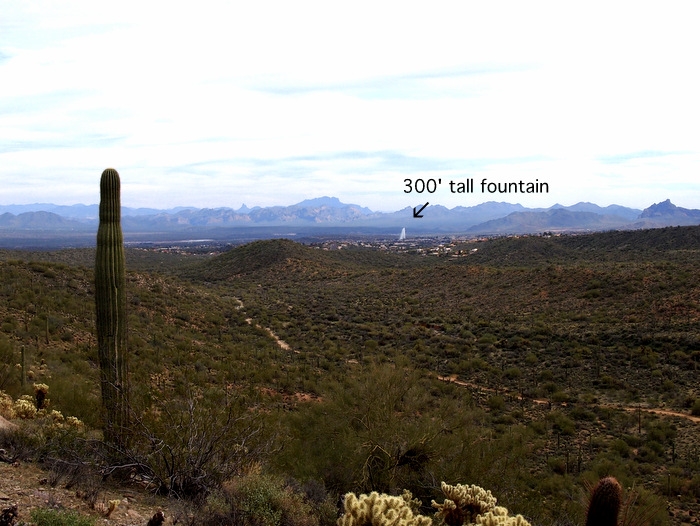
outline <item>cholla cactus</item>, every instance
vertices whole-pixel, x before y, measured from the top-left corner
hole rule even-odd
[[[108,508],[105,513],[105,518],[109,518],[111,514],[115,511],[121,502],[121,500],[117,499],[115,500],[110,500],[108,503]]]
[[[38,383],[33,385],[34,389],[36,402],[36,406],[37,410],[43,409],[48,405],[48,401],[46,398],[49,390],[49,386],[45,384],[40,384]]]
[[[23,419],[32,419],[36,418],[38,412],[34,402],[30,395],[23,395],[20,399],[16,400],[13,407],[15,417]]]
[[[446,497],[442,505],[432,501],[432,506],[438,510],[435,515],[438,524],[449,526],[530,526],[529,522],[521,515],[511,516],[505,507],[496,506],[497,499],[487,490],[475,485],[468,486],[459,484],[452,486],[442,482],[441,488]],[[416,513],[422,503],[413,499],[411,493],[406,489],[401,497],[391,496],[374,492],[369,495],[362,495],[358,498],[354,493],[348,493],[345,497],[345,513],[337,522],[337,526],[432,526],[433,522],[430,518]]]
[[[497,500],[489,491],[475,485],[468,486],[460,484],[453,486],[442,482],[441,488],[446,498],[443,504],[439,504],[433,501],[432,506],[438,510],[434,515],[448,526],[461,526],[464,524],[474,524],[477,516],[485,514],[495,508]]]
[[[47,414],[47,417],[51,420],[56,424],[62,424],[65,422],[65,418],[63,414],[59,411],[55,410],[52,410],[51,412]]]
[[[522,515],[510,516],[507,509],[503,507],[495,507],[493,510],[482,516],[478,516],[475,524],[482,526],[531,526],[530,524]]]
[[[84,428],[84,424],[81,420],[76,417],[72,416],[70,416],[65,419],[65,423],[67,426],[75,428],[80,430]]]
[[[346,493],[344,502],[345,512],[337,521],[337,526],[432,526],[432,519],[415,513],[413,508],[416,504],[410,492],[404,490],[404,494],[400,497],[373,492],[369,495],[362,495],[358,498],[354,493]]]
[[[437,519],[448,526],[482,525],[487,526],[529,526],[528,522],[520,515],[513,517],[509,516],[507,508],[496,506],[497,500],[490,491],[475,485],[468,486],[460,484],[452,486],[442,482],[441,488],[446,497],[445,501],[441,504],[432,501],[432,506],[438,510],[435,515]]]
[[[10,396],[3,391],[0,391],[0,415],[7,419],[11,419],[15,417],[14,406],[14,401],[11,396]]]

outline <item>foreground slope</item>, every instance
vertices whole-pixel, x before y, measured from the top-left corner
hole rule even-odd
[[[642,488],[642,503],[668,499],[673,513],[699,512],[700,489],[697,423],[691,418],[700,408],[697,378],[700,311],[700,287],[698,227],[569,237],[500,239],[451,247],[463,257],[430,257],[389,254],[377,250],[325,251],[284,240],[251,243],[189,266],[171,269],[178,277],[133,270],[129,275],[131,339],[140,391],[147,386],[181,396],[203,386],[239,386],[235,393],[258,393],[278,402],[267,410],[278,428],[263,467],[336,492],[410,489],[428,503],[441,480],[479,484],[493,490],[506,506],[541,524],[577,523],[584,512],[577,500],[584,483],[612,473],[628,487]],[[92,335],[91,270],[82,266],[13,260],[2,264],[2,333],[13,362],[26,345],[36,381],[47,381],[55,405],[94,420],[97,382]],[[20,392],[14,369],[6,368],[7,386]],[[136,252],[131,257],[154,258],[155,254]]]

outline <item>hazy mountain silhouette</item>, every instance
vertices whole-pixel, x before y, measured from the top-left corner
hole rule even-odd
[[[202,232],[249,227],[326,228],[351,227],[355,233],[396,231],[397,235],[405,226],[415,233],[515,234],[548,231],[592,231],[700,224],[700,210],[677,207],[668,200],[652,205],[643,211],[617,205],[601,207],[593,203],[581,202],[571,206],[556,204],[548,208],[527,208],[519,204],[491,201],[468,207],[460,206],[450,209],[438,204],[431,204],[422,211],[423,218],[413,218],[413,205],[394,212],[374,212],[368,208],[342,202],[336,197],[324,197],[305,200],[291,206],[251,207],[243,205],[237,210],[226,207],[203,209],[191,207],[179,207],[166,210],[123,207],[122,212],[122,224],[125,232]],[[0,205],[0,230],[7,231],[21,230],[55,231],[96,229],[98,221],[98,205],[80,205],[64,206],[49,204]],[[420,207],[424,203],[414,203]]]

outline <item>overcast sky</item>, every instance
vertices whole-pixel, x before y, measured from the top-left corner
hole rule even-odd
[[[114,166],[122,177],[122,204],[163,208],[182,204],[201,207],[286,205],[325,194],[378,210],[396,210],[428,201],[450,207],[492,200],[543,206],[589,201],[643,208],[668,198],[681,207],[700,208],[700,35],[697,2],[419,2],[247,1],[166,3],[146,0],[111,2],[0,0],[0,204],[57,203],[98,203],[101,170]],[[480,191],[482,182],[547,182],[547,194],[488,194]],[[404,179],[441,179],[443,184],[434,195],[404,194]],[[447,181],[476,181],[475,194],[451,194]]]

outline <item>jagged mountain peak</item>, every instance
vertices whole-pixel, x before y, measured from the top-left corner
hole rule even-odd
[[[667,200],[657,203],[653,204],[647,208],[642,212],[641,217],[653,217],[666,214],[673,213],[680,209],[669,200],[671,199],[665,199]]]
[[[307,199],[291,206],[295,208],[331,208],[335,209],[354,208],[366,215],[374,213],[370,209],[359,205],[343,203],[339,198],[335,197],[324,196],[317,198]]]

